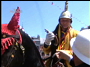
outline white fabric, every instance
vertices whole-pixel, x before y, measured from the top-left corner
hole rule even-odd
[[[51,32],[47,33],[46,37],[45,44],[50,45],[51,45],[51,41],[54,40],[55,35]]]
[[[84,29],[86,30],[82,30],[78,35],[76,38],[72,38],[70,42],[70,44],[76,56],[81,60],[87,64],[90,65],[90,29]]]

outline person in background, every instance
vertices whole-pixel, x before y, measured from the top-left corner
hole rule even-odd
[[[78,31],[72,28],[74,27],[71,26],[72,22],[72,16],[70,12],[68,10],[68,1],[66,1],[65,5],[65,9],[61,14],[58,21],[59,21],[59,22],[54,31],[53,32],[47,31],[48,32],[46,36],[45,43],[44,41],[44,46],[43,51],[44,49],[45,54],[49,54],[51,51],[51,56],[52,58],[53,54],[57,51],[55,50],[61,51],[59,50],[63,50],[68,53],[72,55],[73,54],[72,50],[70,46],[70,42],[71,38],[78,36],[76,35],[81,31]],[[64,62],[63,61],[65,62],[63,63],[65,66],[66,67],[71,67],[71,65],[66,61],[62,59],[60,62]],[[51,62],[51,58],[47,59],[49,60],[46,60],[46,67],[50,67]],[[55,59],[53,63],[54,64],[58,59]]]
[[[90,36],[89,38],[90,34],[90,29],[85,29],[81,31],[77,36],[77,37],[71,39],[70,44],[73,50],[73,56],[69,54],[62,50],[56,53],[56,56],[60,59],[64,59],[70,62],[70,64],[74,67],[90,67]]]

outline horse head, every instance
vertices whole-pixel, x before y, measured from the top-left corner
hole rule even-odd
[[[12,62],[13,62],[17,64],[15,65],[17,65],[16,67],[39,67],[44,67],[44,65],[42,61],[41,57],[37,48],[33,41],[29,36],[29,35],[20,29],[19,30],[20,24],[19,26],[20,13],[20,9],[21,8],[17,7],[16,11],[11,20],[8,24],[2,24],[2,29],[1,34],[2,38],[1,41],[2,39],[1,45],[2,49],[1,47],[2,51],[2,59],[4,55],[9,55],[11,56],[10,60],[11,59],[15,57],[15,60],[18,60],[23,61],[23,57],[24,58],[24,62],[23,65],[18,65],[20,63],[17,63],[16,62],[16,61],[13,60]],[[14,56],[12,52],[14,48],[15,48],[16,50],[17,46],[16,46],[15,45],[13,49],[11,49],[9,48],[16,44],[17,45],[17,43],[22,45],[19,45],[20,48],[20,46],[24,48],[24,53],[23,51],[22,53],[23,50],[21,47],[22,50],[20,52],[19,50],[21,49],[18,48],[18,51],[13,53],[18,54]],[[5,62],[7,58],[7,56],[5,56],[4,59]],[[8,66],[8,67],[15,67],[16,66],[13,66],[13,64],[10,65],[12,66]],[[9,60],[8,58],[7,62]],[[11,51],[8,50],[10,49]],[[7,64],[6,62],[5,64]],[[22,56],[23,55],[25,56]]]
[[[19,24],[18,26],[19,23],[20,15],[21,14],[16,12],[21,10],[20,9],[18,6],[15,13],[8,24],[2,24],[2,28],[1,32],[2,36],[2,53],[4,53],[6,49],[9,49],[7,48],[13,44],[13,42],[15,42],[14,38],[10,37],[7,38],[7,35],[16,35],[17,30],[18,32]],[[22,40],[19,41],[22,42]],[[20,37],[20,39],[21,39],[21,38]]]

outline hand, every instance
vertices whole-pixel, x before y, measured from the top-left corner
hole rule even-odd
[[[61,50],[55,53],[58,59],[63,59],[69,61],[74,57],[68,53],[66,52],[68,51],[63,50]]]
[[[51,45],[51,41],[54,40],[55,35],[51,32],[48,32],[46,36],[45,44],[50,45]]]

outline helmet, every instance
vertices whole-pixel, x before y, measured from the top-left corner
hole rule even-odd
[[[72,14],[68,11],[63,11],[60,16],[58,21],[60,22],[60,19],[63,18],[67,18],[71,20],[71,24],[72,22]]]
[[[72,16],[69,11],[63,11],[60,16],[59,18],[67,18],[72,19]]]
[[[68,1],[66,1],[65,4],[65,9],[61,14],[59,18],[59,23],[61,18],[66,18],[71,19],[71,24],[72,22],[72,15],[68,10]]]
[[[70,44],[76,56],[81,60],[87,64],[90,65],[90,36],[89,38],[90,33],[90,29],[86,29],[84,30],[83,30],[78,34],[76,38],[72,38],[70,42]]]

